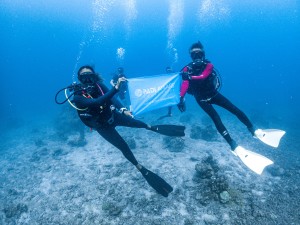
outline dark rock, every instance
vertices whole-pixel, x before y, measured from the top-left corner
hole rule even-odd
[[[190,134],[190,138],[195,139],[202,139],[202,135],[201,132],[202,130],[200,126],[194,126],[196,125],[192,126],[191,132]]]
[[[87,143],[86,139],[84,138],[80,138],[77,140],[70,140],[68,143],[69,146],[74,147],[82,147],[86,145]]]
[[[213,198],[213,196],[211,192],[206,190],[202,191],[201,193],[197,193],[195,197],[196,201],[197,199],[198,201],[201,205],[206,206],[210,203]]]
[[[184,225],[194,225],[195,224],[193,220],[188,218],[187,217],[184,221]]]
[[[38,140],[35,140],[35,144],[37,147],[41,147],[46,145],[44,141],[40,139],[36,139]]]
[[[203,179],[207,178],[211,178],[213,176],[214,172],[211,166],[208,164],[197,163],[195,166],[195,170],[197,171],[197,176]]]
[[[102,205],[102,210],[103,210],[108,213],[108,214],[112,216],[116,216],[120,214],[122,211],[121,207],[120,207],[115,204],[111,202],[104,202]]]
[[[34,152],[31,156],[30,161],[33,162],[37,162],[41,160],[41,158],[42,158],[48,155],[49,154],[49,150],[46,148],[42,148],[44,149],[40,149]]]
[[[202,163],[198,163],[195,165],[195,169],[197,173],[197,175],[201,178],[210,178],[219,171],[219,167],[216,161],[213,160],[212,156],[209,156],[205,158],[200,162]]]
[[[9,195],[11,196],[15,196],[19,194],[17,190],[13,189],[9,189],[8,192]]]
[[[266,171],[270,173],[272,176],[276,177],[276,176],[280,177],[284,175],[285,174],[285,170],[277,165],[270,165],[272,166],[268,166],[266,169]]]
[[[63,149],[58,149],[54,151],[52,155],[52,158],[58,160],[62,157],[61,156],[68,154],[66,153],[68,152],[64,152]]]
[[[213,192],[218,194],[222,192],[227,190],[228,188],[228,184],[225,178],[226,177],[218,176],[216,177],[212,177],[212,179],[210,179],[209,188],[210,186],[210,188]]]
[[[27,205],[20,203],[16,205],[14,205],[8,206],[3,209],[4,215],[5,213],[6,218],[19,217],[22,213],[26,213],[28,210],[28,209]]]
[[[214,129],[212,125],[209,125],[203,128],[202,127],[198,125],[194,125],[191,130],[190,137],[193,139],[200,139],[208,141],[217,141],[218,139],[218,134],[216,130]]]
[[[191,158],[190,156],[190,161],[194,162],[199,161],[201,161],[197,158],[192,156]]]
[[[202,162],[210,165],[214,172],[215,173],[217,173],[219,171],[219,167],[217,163],[210,154],[208,157],[204,158]]]
[[[229,193],[226,191],[222,191],[219,195],[220,202],[226,204],[224,203],[228,203],[229,202],[231,198]]]
[[[208,156],[201,161],[201,163],[196,163],[195,168],[196,172],[192,180],[200,186],[197,187],[201,187],[202,191],[205,190],[205,193],[196,193],[196,199],[203,205],[207,205],[211,200],[220,201],[223,203],[229,202],[230,196],[227,190],[229,186],[226,178],[218,173],[219,167],[217,163],[212,156]],[[221,192],[223,194],[220,196]]]
[[[185,146],[184,139],[183,139],[179,137],[165,137],[163,138],[164,148],[166,148],[171,152],[179,152],[183,151],[183,150]]]

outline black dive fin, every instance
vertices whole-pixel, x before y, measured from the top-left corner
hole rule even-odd
[[[156,190],[157,192],[165,197],[168,197],[168,194],[172,192],[173,190],[172,186],[169,185],[166,181],[156,174],[147,169],[143,167],[140,171],[150,186]]]
[[[158,133],[169,136],[181,137],[185,136],[184,129],[185,131],[185,126],[177,125],[156,125],[151,127],[150,131],[151,130]]]

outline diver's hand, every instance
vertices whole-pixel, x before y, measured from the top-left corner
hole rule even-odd
[[[132,113],[127,109],[125,108],[121,108],[119,111],[120,113],[130,117],[133,117]]]
[[[191,80],[191,76],[186,72],[182,72],[181,74],[182,78],[182,80]]]
[[[132,113],[128,110],[126,110],[122,113],[125,115],[131,117],[133,117]]]
[[[180,97],[180,101],[177,106],[178,106],[178,109],[182,112],[186,111],[186,107],[184,98],[182,97]]]
[[[119,77],[117,83],[114,87],[118,90],[120,86],[123,82],[127,81],[128,80],[124,77],[120,77],[120,79]]]

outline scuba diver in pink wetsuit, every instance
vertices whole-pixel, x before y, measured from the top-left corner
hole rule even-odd
[[[233,154],[239,157],[246,166],[254,172],[258,174],[261,174],[266,166],[273,164],[272,161],[264,156],[248,150],[237,144],[230,136],[219,115],[212,105],[217,105],[227,110],[236,116],[249,130],[253,137],[257,138],[266,144],[276,148],[278,147],[281,138],[286,132],[282,130],[272,129],[261,130],[263,129],[255,129],[246,115],[219,92],[220,84],[220,80],[217,72],[214,68],[213,64],[205,58],[205,52],[202,44],[199,41],[190,47],[190,54],[193,61],[184,67],[181,71],[182,80],[183,80],[180,91],[180,100],[178,107],[181,112],[186,111],[184,97],[186,93],[193,95],[199,105],[210,117],[213,121],[218,131],[229,144]]]
[[[182,113],[186,109],[185,104],[184,97],[186,93],[192,94],[199,105],[212,119],[219,133],[220,133],[230,146],[233,154],[239,157],[245,165],[257,174],[261,174],[266,166],[274,163],[271,160],[257,153],[247,150],[235,142],[230,135],[216,110],[214,109],[213,104],[217,105],[227,110],[236,116],[249,130],[253,137],[257,138],[266,144],[276,148],[278,147],[281,138],[285,133],[285,131],[276,129],[268,129],[264,130],[260,129],[255,129],[251,122],[245,114],[218,91],[220,87],[220,80],[217,72],[214,68],[213,64],[205,58],[205,52],[202,44],[199,41],[191,46],[189,52],[193,61],[184,67],[181,71],[181,75],[183,80],[180,91],[180,102],[177,106]]]
[[[184,97],[186,93],[193,95],[201,108],[210,116],[214,123],[218,131],[224,138],[230,146],[233,151],[237,146],[236,142],[232,139],[227,130],[222,122],[220,117],[216,110],[214,109],[213,104],[220,106],[237,116],[238,119],[246,126],[253,136],[255,130],[252,124],[246,115],[238,108],[234,105],[218,91],[220,84],[217,73],[214,69],[213,64],[205,58],[205,54],[203,45],[199,42],[193,44],[190,48],[190,54],[193,61],[184,67],[181,71],[183,81],[181,86],[180,95],[180,102],[178,105],[180,111],[185,111]]]

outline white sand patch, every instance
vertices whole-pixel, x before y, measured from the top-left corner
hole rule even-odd
[[[217,221],[217,220],[216,216],[208,214],[204,214],[203,213],[202,218],[206,223],[212,223],[216,221]]]
[[[265,193],[262,191],[252,190],[252,193],[258,196],[261,196]]]
[[[178,212],[183,216],[189,215],[188,214],[188,213],[186,209],[186,206],[182,203],[181,202],[178,206]]]
[[[47,178],[43,178],[39,188],[41,192],[47,195],[48,195],[49,192],[51,188],[51,180]]]

